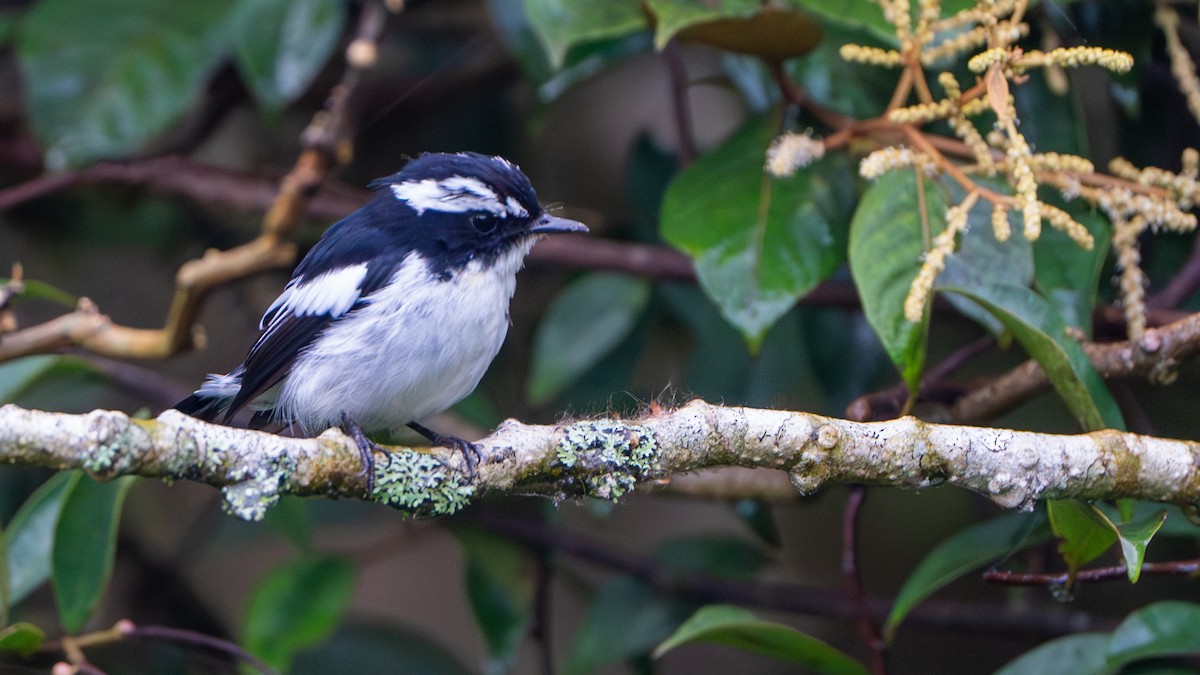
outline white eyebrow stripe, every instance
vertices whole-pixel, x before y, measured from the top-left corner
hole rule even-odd
[[[523,218],[529,215],[527,210],[513,197],[509,196],[506,201],[509,213],[514,216]]]
[[[367,273],[367,263],[360,263],[323,273],[309,280],[299,276],[290,283],[264,314],[259,327],[264,328],[267,323],[274,324],[281,317],[289,314],[294,316],[327,315],[336,318],[348,312],[361,295],[361,285]]]
[[[461,176],[452,176],[441,180],[427,179],[394,183],[389,186],[394,196],[405,203],[420,215],[429,210],[447,213],[461,213],[473,211],[485,211],[501,217],[528,217],[527,211],[511,196],[503,203],[493,189],[476,178]]]

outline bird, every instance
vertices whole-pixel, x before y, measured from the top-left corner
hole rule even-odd
[[[308,436],[337,425],[353,438],[362,457],[369,493],[373,482],[373,452],[384,451],[367,434],[410,427],[436,445],[462,451],[470,476],[482,457],[476,444],[427,429],[420,421],[450,408],[473,391],[502,346],[510,322],[509,303],[515,289],[517,273],[535,242],[549,233],[588,232],[585,224],[548,213],[540,204],[529,178],[515,165],[502,157],[465,152],[422,154],[394,174],[369,183],[375,195],[370,202],[329,227],[297,266],[281,293],[261,316],[259,335],[242,363],[225,374],[212,374],[174,409],[204,420],[230,424],[240,409],[254,410],[251,427],[275,423]]]

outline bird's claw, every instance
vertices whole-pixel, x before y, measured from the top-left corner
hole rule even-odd
[[[411,422],[407,425],[429,440],[435,446],[446,447],[459,452],[463,455],[466,467],[465,474],[469,480],[474,481],[477,475],[477,468],[484,460],[484,456],[479,445],[456,437],[439,434],[415,422]]]
[[[477,475],[477,467],[483,462],[484,456],[479,445],[465,440],[453,437],[442,437],[441,441],[437,444],[446,446],[461,453],[463,456],[466,467],[465,473],[469,480],[474,481]]]
[[[377,451],[387,453],[386,449],[368,438],[362,428],[355,422],[347,417],[343,417],[342,427],[351,435],[358,449],[362,465],[362,473],[365,474],[367,499],[371,497],[374,491],[375,463],[373,454]]]

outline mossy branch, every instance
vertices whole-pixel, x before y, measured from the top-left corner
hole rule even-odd
[[[120,412],[100,411],[77,415],[27,410],[11,404],[0,408],[0,462],[63,469],[81,468],[102,480],[124,475],[196,480],[222,489],[227,510],[241,519],[256,520],[284,494],[373,499],[417,515],[443,515],[459,510],[480,493],[495,492],[617,499],[641,484],[660,483],[677,474],[723,465],[784,470],[799,493],[808,494],[829,483],[860,483],[919,489],[947,483],[973,490],[1008,508],[1031,508],[1037,500],[1052,498],[1111,499],[1126,497],[1187,505],[1200,504],[1200,443],[1156,438],[1114,431],[1064,435],[925,423],[912,417],[865,424],[805,413],[720,406],[694,401],[676,409],[655,408],[640,418],[588,420],[552,425],[528,425],[510,419],[480,443],[486,460],[472,479],[465,473],[462,458],[443,448],[417,449],[394,447],[375,457],[373,494],[367,495],[368,480],[353,440],[334,428],[314,438],[293,438],[205,423],[170,410],[151,420],[135,420]]]

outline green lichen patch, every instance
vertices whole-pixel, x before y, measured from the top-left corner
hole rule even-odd
[[[278,485],[264,481],[248,480],[222,488],[223,506],[224,510],[231,515],[245,521],[255,522],[261,520],[265,515],[268,509],[278,503],[280,496]]]
[[[460,510],[468,504],[474,494],[475,487],[466,476],[452,470],[438,459],[428,454],[409,451],[390,451],[383,460],[377,454],[374,466],[374,486],[373,499],[405,511],[411,515],[430,516],[448,515]]]
[[[606,420],[576,422],[566,428],[556,448],[556,461],[571,479],[579,481],[588,495],[608,500],[616,500],[633,489],[637,482],[660,471],[657,443],[653,434],[646,426]]]
[[[267,510],[278,502],[281,496],[288,488],[290,480],[296,469],[296,460],[285,452],[265,456],[253,466],[248,469],[234,469],[229,472],[229,477],[237,482],[222,488],[223,506],[226,512],[240,519],[248,521],[259,521],[264,517]]]
[[[96,476],[108,476],[114,474],[118,466],[122,461],[122,445],[118,442],[96,444],[94,449],[81,457],[81,467],[90,474]]]
[[[103,480],[127,473],[132,467],[132,453],[125,449],[138,446],[134,433],[137,429],[124,414],[105,411],[94,411],[87,416],[87,438],[92,449],[81,457],[81,467],[92,475]]]

